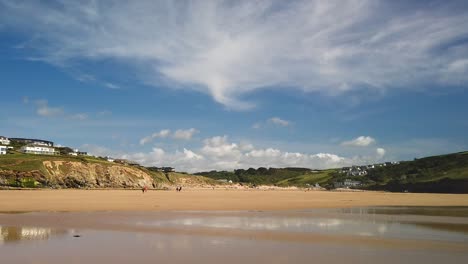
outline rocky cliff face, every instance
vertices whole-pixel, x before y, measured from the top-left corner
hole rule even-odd
[[[0,170],[0,185],[7,186],[30,187],[47,187],[70,188],[139,188],[145,186],[154,187],[155,183],[150,174],[140,169],[122,165],[107,163],[90,163],[75,161],[43,161],[43,169],[24,172],[9,170]]]

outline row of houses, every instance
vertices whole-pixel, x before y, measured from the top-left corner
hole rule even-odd
[[[380,167],[384,167],[399,164],[399,162],[383,162],[385,163],[380,163],[376,164],[359,166],[345,167],[343,167],[340,171],[340,173],[345,174],[348,176],[364,176],[368,174],[368,170],[373,169]]]
[[[46,140],[39,139],[21,138],[8,138],[4,136],[0,136],[0,155],[6,155],[9,149],[13,149],[13,147],[9,146],[12,142],[18,143],[22,145],[19,150],[21,152],[27,154],[50,155],[57,155],[61,153],[54,147],[54,142]],[[70,155],[76,156],[83,155],[87,155],[87,153],[77,150],[79,149],[74,149],[70,152],[67,153]]]
[[[368,167],[366,166],[354,166],[350,167],[343,167],[340,172],[340,173],[345,174],[348,176],[364,176],[368,174]]]
[[[383,163],[379,163],[375,164],[358,166],[344,167],[339,171],[342,174],[347,174],[345,175],[351,177],[360,176],[364,176],[368,175],[369,171],[370,170],[382,167],[390,166],[399,164],[399,162],[385,162]],[[359,181],[353,180],[349,178],[347,178],[342,181],[334,183],[334,187],[337,188],[349,188],[358,187],[362,185],[363,184]]]
[[[4,155],[8,153],[8,150],[13,149],[13,147],[9,146],[12,142],[21,144],[19,151],[26,154],[49,155],[59,155],[59,154],[75,156],[86,156],[89,154],[86,152],[80,151],[77,149],[73,149],[66,147],[55,147],[54,142],[46,140],[39,139],[21,138],[8,138],[4,136],[0,136],[0,155]],[[108,161],[126,165],[135,166],[141,166],[137,162],[125,159],[116,159],[109,157],[104,157]],[[171,167],[154,167],[155,171],[168,172],[173,172],[176,170]]]
[[[25,145],[20,148],[20,152],[28,154],[34,154],[49,155],[53,155],[57,154],[54,148],[54,147],[45,146],[43,145],[39,145],[32,143],[31,144]]]
[[[347,188],[358,187],[362,184],[361,183],[360,181],[356,181],[349,179],[345,179],[344,181],[340,182],[335,182],[334,185],[335,188]]]
[[[50,147],[54,147],[54,142],[46,140],[38,139],[20,138],[10,138],[9,141],[14,141],[23,144],[32,144],[38,146]]]
[[[168,173],[166,172],[175,172],[175,168],[171,167],[155,167],[156,171],[164,172]]]

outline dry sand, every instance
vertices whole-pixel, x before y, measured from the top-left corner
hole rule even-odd
[[[339,192],[317,191],[297,191],[223,190],[197,190],[191,189],[180,192],[170,191],[155,191],[151,190],[146,193],[136,190],[8,190],[0,191],[0,212],[56,211],[161,211],[184,210],[278,210],[324,208],[337,208],[367,206],[468,206],[468,194],[427,194],[372,192]]]

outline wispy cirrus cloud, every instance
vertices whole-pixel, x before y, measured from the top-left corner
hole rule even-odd
[[[283,119],[278,117],[272,117],[264,121],[260,121],[253,124],[252,127],[254,129],[259,129],[269,124],[274,126],[287,127],[292,125],[292,122],[288,120]]]
[[[112,114],[112,112],[108,110],[104,110],[97,113],[98,118],[99,117],[111,116]]]
[[[216,101],[232,109],[248,109],[255,106],[254,102],[243,99],[248,93],[273,87],[336,95],[363,89],[383,90],[397,88],[402,89],[421,88],[428,84],[438,87],[465,84],[468,80],[468,42],[466,38],[468,31],[468,9],[465,1],[379,1],[375,0],[321,1],[194,1],[87,1],[73,2],[37,1],[23,2],[0,0],[0,22],[6,28],[34,35],[24,48],[37,49],[39,59],[58,65],[66,65],[74,61],[112,59],[134,67],[143,82],[158,85],[162,82],[186,89],[193,89],[209,95]]]
[[[169,129],[164,129],[162,130],[154,133],[149,136],[143,137],[145,138],[140,139],[140,145],[144,145],[149,143],[153,141],[154,139],[159,138],[165,138],[169,136],[171,132]]]
[[[200,131],[194,128],[189,128],[191,129],[182,130],[184,129],[179,129],[174,132],[173,137],[175,139],[189,140],[190,139],[197,133]]]
[[[171,130],[167,129],[160,130],[159,132],[156,132],[149,136],[144,137],[139,141],[140,145],[144,145],[152,142],[154,139],[159,138],[166,138],[170,137],[174,139],[181,140],[189,140],[197,133],[200,131],[194,128],[189,128],[191,129],[179,129],[173,132]]]
[[[116,90],[121,88],[120,87],[119,85],[107,82],[108,83],[104,83],[105,87],[110,88],[108,89],[112,89]]]
[[[75,113],[68,111],[62,106],[51,106],[47,100],[43,99],[33,100],[33,104],[35,107],[35,111],[38,116],[49,118],[60,118],[63,120],[69,120],[82,121],[87,120],[94,116],[97,117],[103,117],[108,116],[112,113],[109,111],[104,111],[93,114],[78,112],[80,113]],[[29,97],[23,97],[23,104],[29,104],[30,100]]]
[[[268,122],[273,124],[276,125],[282,126],[285,127],[291,125],[291,122],[284,119],[282,119],[278,117],[273,117],[269,119],[268,118]]]
[[[38,100],[36,101],[36,105],[37,107],[36,112],[39,116],[46,117],[52,117],[61,116],[65,113],[62,107],[50,107],[47,100]]]
[[[71,119],[80,120],[84,120],[88,119],[88,115],[84,113],[77,113],[79,114],[74,114],[69,117]]]

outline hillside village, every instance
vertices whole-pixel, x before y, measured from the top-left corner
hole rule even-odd
[[[0,136],[0,155],[5,155],[9,153],[18,153],[40,155],[59,155],[82,156],[91,156],[86,152],[78,150],[80,149],[73,148],[66,146],[55,146],[53,142],[48,140],[28,138],[9,138],[4,136]],[[104,157],[96,156],[92,156],[93,157],[101,159],[120,164],[134,166],[141,166],[137,162],[125,159],[121,159],[113,158],[108,156]],[[151,167],[154,171],[163,172],[175,172],[175,168],[169,167]]]
[[[334,187],[337,188],[343,188],[358,187],[362,185],[362,181],[358,181],[351,179],[354,177],[361,176],[365,176],[369,174],[369,170],[400,164],[400,162],[385,162],[383,163],[379,163],[370,165],[356,166],[348,167],[344,167],[339,170],[339,173],[348,177],[342,181],[338,181],[334,183]]]

